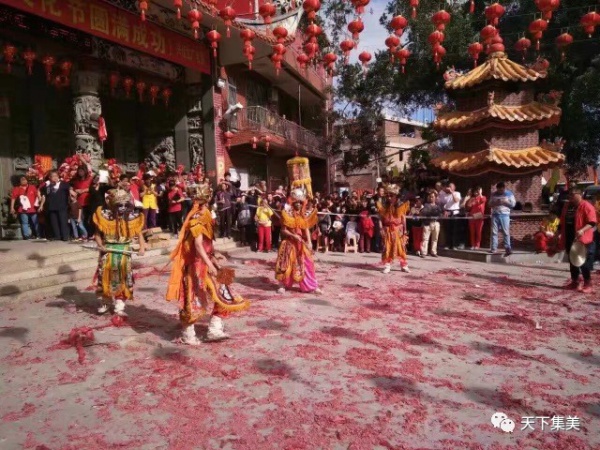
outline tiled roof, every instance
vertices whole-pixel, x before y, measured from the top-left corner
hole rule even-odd
[[[518,150],[509,150],[492,147],[475,153],[450,152],[432,160],[433,164],[440,169],[463,176],[477,176],[489,172],[516,174],[521,174],[553,167],[560,166],[565,159],[565,155],[551,149],[539,146]]]
[[[500,121],[516,123],[543,121],[543,126],[558,124],[561,114],[561,109],[556,106],[548,104],[543,104],[535,101],[528,104],[520,106],[506,106],[495,104],[473,111],[457,111],[448,113],[440,114],[434,123],[434,127],[443,131],[461,131],[473,125],[489,119],[496,119],[496,121]]]
[[[474,86],[488,80],[497,80],[519,82],[534,81],[540,78],[545,78],[547,74],[543,72],[538,72],[530,68],[521,65],[509,59],[505,53],[499,52],[490,55],[486,61],[482,64],[465,74],[448,81],[444,84],[446,89],[462,89]]]

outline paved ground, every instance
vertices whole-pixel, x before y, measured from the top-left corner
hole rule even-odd
[[[167,276],[155,273],[137,281],[137,301],[129,307],[129,322],[116,328],[107,317],[94,316],[95,296],[82,285],[67,289],[59,297],[0,305],[0,449],[8,449],[356,449],[600,449],[600,354],[600,302],[596,295],[585,296],[559,289],[567,277],[566,267],[488,265],[444,259],[410,260],[413,273],[382,276],[376,255],[319,256],[318,276],[324,287],[324,295],[276,294],[272,276],[273,254],[242,253],[231,260],[238,274],[236,289],[253,301],[252,309],[226,321],[232,340],[191,349],[173,343],[179,334],[175,305],[162,301]],[[580,430],[542,431],[539,418],[533,430],[521,430],[521,416],[580,417]],[[94,340],[79,352],[65,341],[72,328],[93,327]],[[506,433],[490,424],[493,413],[502,411],[517,424],[513,433]]]

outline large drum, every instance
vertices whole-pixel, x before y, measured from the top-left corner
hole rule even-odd
[[[312,187],[312,182],[310,172],[309,159],[304,157],[295,157],[287,161],[288,174],[290,179],[291,189],[299,188],[304,190],[309,198],[313,198]]]

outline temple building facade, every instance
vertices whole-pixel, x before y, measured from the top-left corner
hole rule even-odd
[[[301,4],[295,8],[275,2],[277,9],[268,28],[254,10],[263,2],[238,2],[238,19],[230,25],[230,37],[218,10],[230,4],[223,0],[214,5],[200,1],[186,2],[179,20],[173,1],[75,0],[1,0],[0,6],[0,194],[4,199],[11,188],[11,178],[26,171],[37,157],[47,169],[58,166],[67,157],[77,152],[90,155],[94,167],[108,159],[115,158],[125,172],[137,172],[139,162],[145,161],[149,167],[165,164],[173,170],[181,164],[188,170],[200,163],[210,179],[219,180],[229,168],[237,171],[247,185],[258,179],[286,184],[285,159],[296,154],[310,156],[314,179],[326,185],[326,163],[321,149],[323,128],[317,120],[317,112],[326,107],[326,75],[313,67],[300,69],[295,57],[304,39],[298,27],[303,11]],[[269,60],[275,40],[271,29],[280,25],[288,29],[287,52],[278,71]],[[255,29],[253,68],[244,56],[240,30]],[[188,20],[189,4],[203,14],[198,25]],[[211,39],[213,29],[221,35],[218,41]],[[147,9],[140,11],[141,3],[147,4]]]

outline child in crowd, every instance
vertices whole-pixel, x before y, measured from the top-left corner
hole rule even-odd
[[[77,199],[78,196],[76,192],[73,187],[70,188],[69,209],[69,221],[71,225],[73,240],[78,241],[82,241],[88,239],[87,231],[83,223],[82,216],[82,209]]]
[[[543,219],[539,230],[534,237],[535,249],[537,253],[547,252],[550,256],[556,254],[558,243],[556,238],[556,234],[560,224],[560,220],[554,212],[550,212],[547,217]]]
[[[344,239],[345,235],[344,230],[344,225],[342,219],[342,215],[336,215],[335,219],[332,225],[330,237],[332,238],[333,242],[333,251],[341,251],[342,243]]]
[[[347,224],[346,225],[346,244],[350,244],[352,240],[358,244],[360,239],[360,235],[358,229],[358,224],[356,220],[356,216],[351,215]]]
[[[363,201],[363,209],[360,213],[359,218],[359,230],[361,234],[359,244],[359,252],[362,253],[362,252],[369,253],[371,252],[371,240],[374,233],[375,225],[369,211],[366,201]]]
[[[257,222],[258,230],[258,252],[262,251],[267,252],[271,251],[271,224],[272,226],[271,217],[273,212],[268,203],[266,198],[261,201],[261,206],[258,207],[255,216],[255,221]]]

